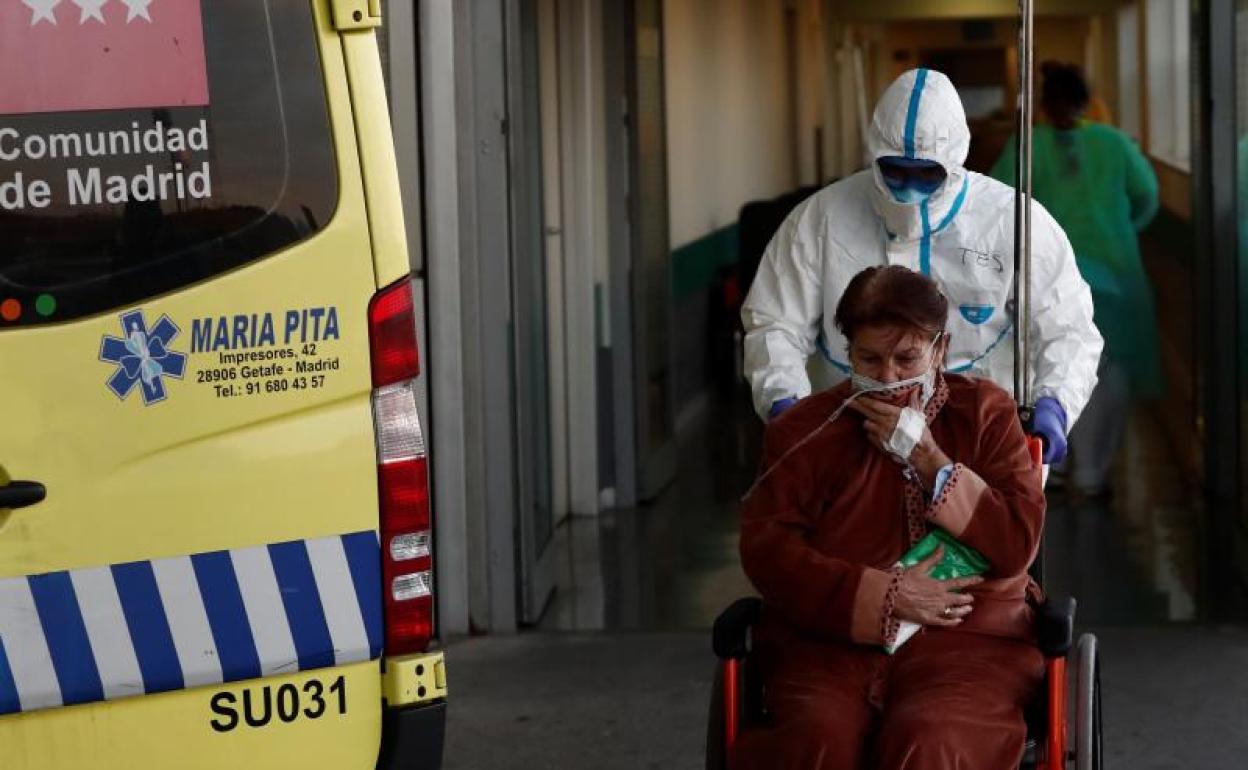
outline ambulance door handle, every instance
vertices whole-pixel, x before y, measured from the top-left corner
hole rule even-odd
[[[43,484],[31,481],[12,481],[4,486],[0,486],[0,509],[20,508],[36,504],[44,500],[46,496],[46,489]]]

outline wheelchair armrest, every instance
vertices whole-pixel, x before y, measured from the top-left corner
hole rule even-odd
[[[1076,602],[1074,597],[1049,597],[1040,607],[1036,617],[1038,645],[1043,655],[1047,658],[1065,657],[1073,645]]]
[[[756,597],[747,597],[736,600],[718,616],[714,623],[712,633],[712,644],[715,655],[721,659],[744,659],[749,651],[748,639],[750,627],[758,622],[762,601]]]

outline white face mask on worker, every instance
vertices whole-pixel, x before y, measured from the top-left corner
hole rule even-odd
[[[890,188],[890,192],[895,200],[900,203],[916,205],[924,202],[930,199],[934,193],[921,190],[908,186],[897,188]]]

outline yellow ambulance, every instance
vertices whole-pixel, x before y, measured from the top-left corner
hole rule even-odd
[[[0,670],[0,769],[9,770],[180,768],[439,768],[447,696],[444,663],[433,639],[433,538],[425,447],[416,406],[419,360],[397,174],[377,42],[378,0],[3,0],[0,4]]]

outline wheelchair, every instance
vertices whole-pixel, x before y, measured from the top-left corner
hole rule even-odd
[[[1102,702],[1097,638],[1087,632],[1074,641],[1076,602],[1072,597],[1049,598],[1038,608],[1036,633],[1039,648],[1045,659],[1045,676],[1041,692],[1025,711],[1027,734],[1020,770],[1066,770],[1072,766],[1077,770],[1099,770],[1103,769],[1102,722]],[[718,616],[712,629],[712,646],[717,659],[709,712],[706,745],[706,770],[728,770],[737,736],[743,729],[764,728],[768,724],[762,680],[751,660],[751,629],[758,621],[763,601],[756,597],[739,598]],[[1042,550],[1031,572],[1037,583],[1042,583]],[[1074,675],[1073,721],[1070,717],[1068,677]],[[1032,438],[1030,451],[1039,465],[1039,441]]]
[[[1074,642],[1076,601],[1072,597],[1048,598],[1037,611],[1037,644],[1046,661],[1042,691],[1025,710],[1027,733],[1020,770],[1067,770],[1102,770],[1103,762],[1102,705],[1097,637],[1085,633]],[[750,630],[758,621],[763,601],[755,596],[737,600],[719,615],[713,626],[712,646],[719,661],[715,669],[706,740],[706,770],[726,770],[730,767],[735,743],[741,730],[764,729],[768,722],[763,682],[751,657]],[[1030,146],[1032,104],[1031,73],[1033,69],[1034,0],[1019,0],[1019,107],[1016,111],[1018,135],[1027,139],[1021,146]],[[1017,153],[1016,178],[1022,182],[1015,199],[1016,245],[1014,257],[1018,284],[1030,286],[1030,217],[1021,213],[1031,200],[1031,159],[1029,151]],[[1015,368],[1014,393],[1022,396],[1019,413],[1029,437],[1029,450],[1036,467],[1041,465],[1042,445],[1031,429],[1030,391],[1024,369]],[[1028,299],[1012,303],[1016,355],[1026,361],[1026,325]],[[1042,586],[1043,544],[1031,575]],[[1068,712],[1071,693],[1067,683],[1073,672],[1073,720]]]

